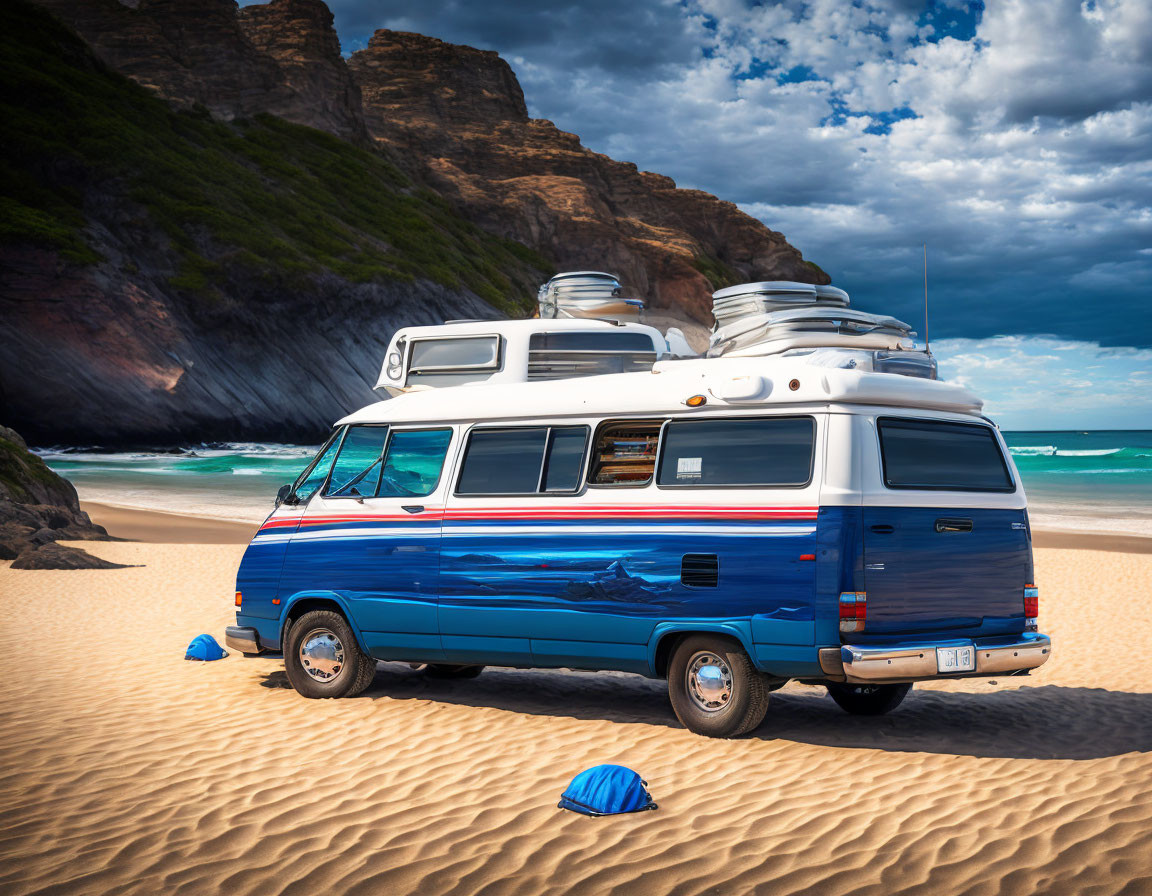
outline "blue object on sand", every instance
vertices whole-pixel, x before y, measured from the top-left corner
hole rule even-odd
[[[195,637],[189,645],[185,656],[185,660],[213,661],[225,658],[227,654],[210,634],[202,634]]]
[[[600,765],[582,772],[575,777],[562,795],[558,807],[594,817],[634,812],[658,808],[645,788],[646,784],[635,771],[616,765]]]

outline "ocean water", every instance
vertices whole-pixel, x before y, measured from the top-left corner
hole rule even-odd
[[[1098,528],[1152,534],[1152,430],[1101,430],[1097,431],[1037,431],[1004,433],[1028,495],[1032,519],[1055,528]]]
[[[238,443],[228,445],[192,446],[175,453],[122,452],[115,453],[81,450],[36,449],[48,465],[75,485],[82,500],[242,521],[261,521],[271,511],[279,486],[294,481],[320,447],[265,443]]]
[[[278,487],[295,479],[319,447],[261,443],[189,447],[181,453],[106,453],[77,450],[40,450],[48,465],[75,484],[83,500],[248,521],[261,520],[271,510]],[[1051,528],[1094,529],[1152,535],[1152,430],[1004,432],[1028,495],[1034,524]]]

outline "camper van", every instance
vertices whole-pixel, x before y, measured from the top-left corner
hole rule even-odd
[[[1038,603],[1025,494],[1003,438],[968,389],[932,378],[809,363],[791,356],[666,359],[648,328],[584,319],[458,324],[469,369],[457,377],[422,334],[408,334],[386,360],[381,382],[393,396],[340,419],[310,465],[281,495],[244,555],[236,581],[236,625],[227,629],[227,645],[248,654],[282,653],[289,681],[304,698],[353,696],[370,685],[378,659],[417,664],[436,677],[471,678],[487,666],[613,670],[666,679],[672,708],[688,730],[724,738],[752,731],[766,715],[770,693],[791,681],[819,685],[849,713],[875,715],[895,709],[916,681],[1025,674],[1050,658],[1050,640],[1037,629]]]

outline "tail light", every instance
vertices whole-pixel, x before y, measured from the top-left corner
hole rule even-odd
[[[865,629],[867,602],[866,592],[842,592],[839,598],[839,616],[841,632],[860,632]]]
[[[1034,585],[1025,585],[1023,595],[1025,623],[1025,631],[1033,632],[1038,631],[1038,609],[1039,601],[1038,588]]]
[[[236,590],[235,595],[235,607],[242,607],[242,592]]]

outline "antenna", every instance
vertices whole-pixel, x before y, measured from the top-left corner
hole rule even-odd
[[[929,320],[928,307],[927,265],[926,242],[923,246],[924,268],[924,332],[925,352],[930,355],[928,324]]]

